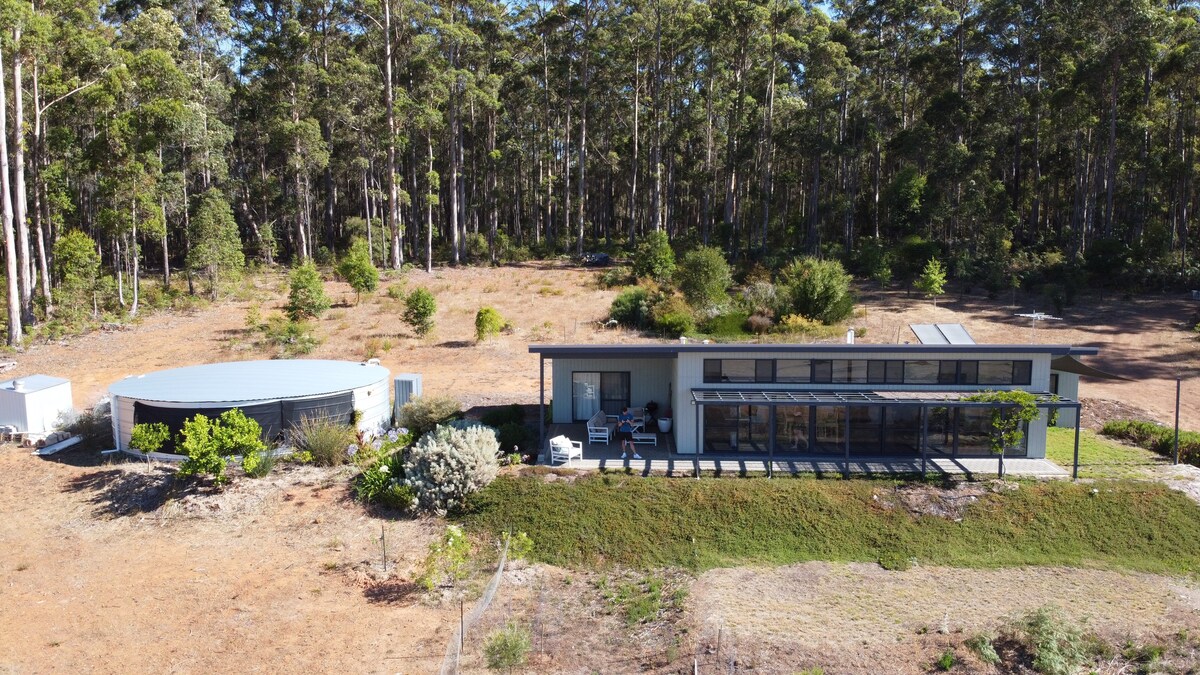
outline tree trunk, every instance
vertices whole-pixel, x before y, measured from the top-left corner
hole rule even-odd
[[[18,258],[21,309],[24,321],[28,324],[33,321],[32,295],[33,291],[32,268],[32,261],[26,203],[24,147],[23,91],[22,76],[23,60],[20,51],[22,32],[20,27],[16,25],[13,29],[14,56],[12,69],[13,85],[13,106],[14,114],[11,145],[13,154],[11,170],[13,175],[11,188],[14,211],[13,216],[19,245]]]
[[[430,184],[426,201],[426,273],[432,273],[433,209],[433,186]],[[433,149],[432,134],[427,137],[428,159],[428,176],[432,177],[434,169],[434,153]]]
[[[7,344],[14,347],[21,343],[23,336],[20,299],[18,285],[16,245],[14,234],[14,219],[10,180],[7,123],[7,101],[3,71],[3,49],[0,49],[0,213],[4,230],[8,319]]]
[[[385,73],[385,103],[388,133],[387,146],[387,176],[388,192],[387,225],[391,243],[391,264],[394,270],[402,266],[401,233],[398,223],[399,201],[396,180],[396,124],[394,108],[393,71],[393,45],[391,23],[391,0],[383,0],[384,11]]]

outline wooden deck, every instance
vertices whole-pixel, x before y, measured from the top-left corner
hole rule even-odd
[[[924,466],[920,457],[866,457],[849,459],[827,455],[778,454],[772,460],[766,453],[700,454],[679,454],[675,452],[672,434],[657,434],[658,446],[639,444],[635,446],[641,459],[622,459],[620,445],[615,439],[608,445],[583,442],[583,460],[571,460],[569,468],[585,470],[630,470],[643,475],[671,475],[675,476],[765,474],[850,474],[887,476],[891,475],[934,474],[985,475],[998,473],[998,459],[984,457],[954,458],[931,452]],[[1012,476],[1048,478],[1070,478],[1070,471],[1046,459],[1005,458],[1005,473]],[[547,427],[547,438],[563,434],[574,440],[587,439],[585,424],[552,424]],[[545,449],[539,459],[539,464],[549,464]],[[560,462],[557,466],[569,466]]]

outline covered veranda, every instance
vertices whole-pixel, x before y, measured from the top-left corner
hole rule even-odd
[[[998,472],[1000,458],[986,449],[991,441],[975,429],[973,434],[962,433],[964,419],[978,419],[996,409],[1016,408],[1016,404],[966,400],[976,392],[812,391],[694,389],[691,393],[692,404],[698,407],[696,438],[723,438],[725,430],[704,429],[705,409],[753,411],[767,431],[757,441],[733,446],[705,442],[703,453],[677,453],[670,434],[659,434],[657,446],[637,445],[642,460],[622,460],[619,445],[585,444],[583,459],[572,466],[596,469],[627,467],[637,470],[680,474],[761,472],[869,474],[990,473]],[[1066,472],[1046,459],[1024,457],[1024,450],[1016,456],[1005,453],[1004,472],[1015,475],[1066,477]],[[1034,394],[1037,407],[1044,410],[1079,409],[1079,403],[1046,393]],[[788,445],[792,432],[783,416],[803,409],[804,442],[796,449]],[[549,436],[562,434],[574,439],[587,438],[583,425],[557,424],[548,429]],[[881,421],[876,424],[856,424],[868,409]],[[824,414],[821,420],[829,431],[817,431],[817,411],[837,411],[838,415]],[[1076,428],[1073,477],[1078,475],[1079,432]],[[903,424],[889,425],[888,420],[902,420]]]

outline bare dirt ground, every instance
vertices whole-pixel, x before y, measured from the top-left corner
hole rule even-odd
[[[167,488],[170,470],[133,463],[104,464],[86,453],[68,452],[46,461],[9,445],[0,449],[0,648],[0,672],[434,672],[458,621],[458,605],[416,592],[411,580],[441,522],[386,519],[365,512],[348,497],[348,470],[288,469],[260,481],[239,481],[217,494]],[[1045,569],[982,571],[918,569],[896,574],[869,566],[812,564],[785,568],[716,570],[696,581],[681,613],[629,629],[597,587],[605,575],[535,566],[511,570],[482,626],[468,635],[465,670],[483,671],[482,636],[511,616],[535,627],[531,672],[690,672],[694,658],[706,673],[742,670],[790,672],[818,664],[830,672],[914,672],[963,635],[935,633],[946,611],[955,630],[987,626],[1012,611],[1056,601],[1114,634],[1152,635],[1168,629],[1165,622],[1198,624],[1195,582],[1110,572]],[[495,269],[449,269],[386,280],[380,292],[357,305],[345,284],[327,283],[337,305],[317,324],[322,343],[309,358],[380,359],[392,372],[422,372],[426,393],[455,396],[469,406],[536,402],[538,359],[527,352],[529,342],[629,342],[649,339],[599,325],[615,292],[597,288],[593,271],[541,263]],[[246,308],[259,304],[266,315],[283,306],[283,277],[267,274],[249,279],[238,297],[188,314],[154,313],[134,324],[31,348],[8,357],[19,364],[8,376],[44,373],[71,378],[77,406],[90,406],[123,376],[184,365],[275,356],[245,330]],[[1092,363],[1139,382],[1083,383],[1084,396],[1097,400],[1095,418],[1143,410],[1165,422],[1173,412],[1173,377],[1195,374],[1198,346],[1187,328],[1193,309],[1183,297],[1080,303],[1062,323],[1038,327],[1036,341],[1098,345],[1102,352]],[[1006,303],[973,298],[931,304],[896,292],[867,292],[856,325],[867,327],[866,342],[910,341],[909,322],[961,322],[982,342],[1028,342],[1029,328]],[[419,340],[401,323],[401,305],[384,290],[397,285],[432,289],[440,303],[434,335]],[[473,339],[473,314],[482,305],[492,305],[514,325],[510,332],[478,346]],[[1200,428],[1200,402],[1189,401],[1185,382],[1184,425]],[[385,570],[380,559],[379,530],[385,529],[391,563]],[[1179,474],[1180,482],[1200,486],[1194,474]]]

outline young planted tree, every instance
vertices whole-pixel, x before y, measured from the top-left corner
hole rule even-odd
[[[919,292],[932,299],[935,308],[938,296],[944,294],[947,280],[946,272],[940,261],[936,258],[930,258],[922,273],[915,281],[915,285]]]
[[[1004,454],[1006,450],[1018,447],[1023,439],[1025,426],[1033,421],[1039,415],[1036,396],[1030,392],[1019,390],[1009,391],[986,391],[964,397],[964,401],[981,402],[996,404],[990,410],[992,433],[990,440],[992,452],[998,456],[998,473],[1000,478],[1004,478]]]
[[[433,318],[436,312],[436,301],[432,293],[424,288],[417,288],[406,297],[405,304],[406,308],[403,314],[404,321],[410,326],[419,337],[424,337],[431,331],[434,325]]]
[[[338,275],[344,279],[356,292],[356,304],[360,301],[362,293],[370,293],[377,289],[379,281],[379,273],[372,261],[367,243],[361,239],[355,239],[351,246],[349,251],[337,267]]]
[[[693,307],[702,308],[716,305],[727,299],[727,292],[732,280],[729,266],[720,250],[714,247],[700,247],[686,253],[675,273],[677,284],[687,300]]]
[[[332,305],[326,294],[321,276],[314,263],[310,260],[306,260],[293,269],[290,278],[289,300],[286,310],[289,318],[293,321],[299,321],[309,318],[317,318]]]

